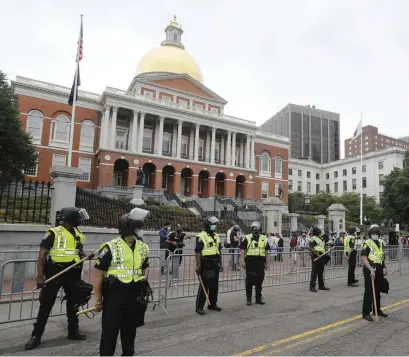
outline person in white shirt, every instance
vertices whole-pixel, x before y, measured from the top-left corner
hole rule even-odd
[[[302,266],[305,267],[305,254],[306,253],[302,252],[308,248],[309,240],[309,236],[308,238],[307,233],[304,229],[301,234],[298,238],[297,242],[297,246],[301,252],[300,255],[302,263]]]

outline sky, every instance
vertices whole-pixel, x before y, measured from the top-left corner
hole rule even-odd
[[[376,125],[382,134],[395,137],[409,135],[409,0],[209,0],[205,1],[189,0],[85,0],[3,0],[0,29],[0,69],[12,79],[19,75],[70,87],[74,76],[76,49],[81,13],[84,17],[84,49],[81,64],[81,90],[102,93],[106,86],[126,89],[132,80],[139,60],[147,51],[158,46],[165,36],[164,29],[175,14],[184,31],[182,39],[187,51],[197,60],[204,75],[204,84],[229,102],[224,110],[226,114],[262,123],[288,104],[313,105],[320,109],[341,113],[341,156],[343,157],[343,139],[352,136],[363,112],[363,125]]]

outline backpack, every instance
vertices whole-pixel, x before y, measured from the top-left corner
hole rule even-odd
[[[335,245],[337,246],[341,246],[342,245],[341,241],[339,237],[337,237],[335,241]]]

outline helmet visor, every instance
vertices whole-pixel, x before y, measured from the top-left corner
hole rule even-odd
[[[253,222],[251,225],[251,229],[260,230],[261,230],[261,226],[260,222]]]
[[[207,221],[208,223],[212,225],[217,223],[220,221],[214,216],[210,217],[207,219]]]
[[[150,216],[150,212],[146,210],[137,207],[133,209],[132,209],[129,214],[129,218],[132,220],[138,221],[142,221],[146,219]]]
[[[87,213],[86,209],[82,208],[80,209],[79,209],[78,213],[80,217],[80,219],[85,220],[89,220],[90,218],[89,214]]]

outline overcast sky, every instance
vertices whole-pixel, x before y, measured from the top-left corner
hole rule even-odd
[[[3,0],[0,27],[0,68],[12,79],[19,75],[71,87],[75,66],[76,45],[79,29],[80,14],[84,14],[84,55],[81,65],[81,89],[101,93],[107,85],[125,90],[131,81],[140,58],[151,48],[159,46],[164,37],[164,29],[175,13],[185,32],[182,39],[187,51],[195,57],[204,75],[204,84],[228,101],[225,113],[262,123],[289,103],[314,105],[318,108],[341,113],[341,139],[352,136],[363,111],[364,123],[378,126],[382,133],[396,137],[409,134],[409,0],[251,0],[147,0],[72,0],[68,1],[42,0]]]

